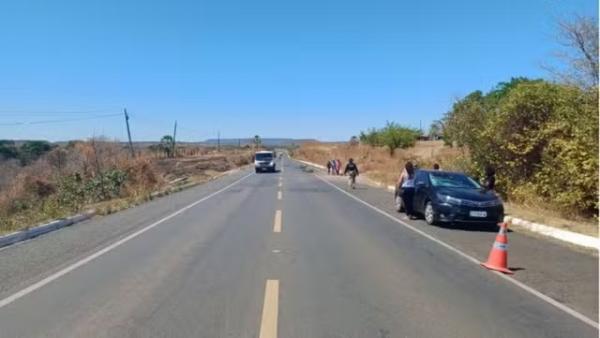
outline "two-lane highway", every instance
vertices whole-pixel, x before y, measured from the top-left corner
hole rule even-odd
[[[399,225],[301,169],[296,162],[284,159],[283,171],[275,174],[242,174],[221,187],[210,192],[184,195],[187,201],[168,213],[154,216],[142,225],[95,250],[84,253],[34,280],[25,287],[3,294],[0,301],[0,337],[298,337],[597,337],[599,332],[595,328],[520,289],[438,244]],[[44,241],[43,237],[0,252],[0,257],[29,246],[33,250]],[[120,217],[114,214],[113,221],[119,223]]]

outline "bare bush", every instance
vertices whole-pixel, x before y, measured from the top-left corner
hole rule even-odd
[[[564,66],[559,68],[548,65],[542,66],[561,81],[568,84],[586,88],[598,87],[599,77],[599,49],[598,45],[599,41],[598,22],[596,18],[581,16],[576,16],[569,20],[561,20],[557,23],[558,29],[557,40],[559,44],[563,46],[562,50],[556,52],[556,56]]]
[[[176,159],[156,159],[156,154],[149,150],[140,151],[136,157],[132,158],[127,150],[120,143],[100,138],[96,138],[86,141],[71,142],[65,146],[55,148],[23,166],[19,160],[3,160],[0,164],[0,232],[15,230],[44,220],[64,216],[91,206],[117,204],[124,205],[149,198],[151,192],[162,189],[168,179],[183,176],[193,176],[208,177],[205,172],[210,171],[224,171],[236,166],[250,163],[250,151],[228,151],[227,155],[211,153],[211,149],[200,147],[189,147],[179,153],[188,157]]]

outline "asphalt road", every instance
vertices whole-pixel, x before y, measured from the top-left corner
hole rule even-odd
[[[286,160],[283,173],[257,175],[246,171],[106,217],[92,220],[0,251],[0,337],[316,337],[598,337],[598,329],[483,268],[444,246],[407,228],[347,195],[301,168],[297,163]],[[598,297],[597,290],[588,297]]]

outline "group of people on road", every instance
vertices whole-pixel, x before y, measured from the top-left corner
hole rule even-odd
[[[415,189],[415,166],[412,162],[408,161],[405,165],[399,178],[396,186],[401,192],[401,196],[406,214],[409,218],[414,219],[416,218],[413,205],[413,200]],[[485,176],[482,183],[483,187],[488,190],[495,190],[495,169],[489,165],[485,169]],[[359,173],[356,163],[350,158],[342,175],[349,175],[349,185],[354,188],[356,177]],[[328,174],[333,175],[340,175],[341,167],[341,161],[338,159],[333,159],[328,161],[326,165]],[[440,171],[441,167],[438,163],[434,163],[432,169],[435,171]]]
[[[342,169],[341,168],[342,164],[340,160],[338,159],[333,159],[328,161],[326,166],[328,171],[328,174],[333,175],[341,175],[340,173]]]
[[[341,172],[342,164],[339,159],[333,159],[328,161],[326,165],[328,174],[331,175],[349,175],[349,184],[354,190],[355,186],[356,178],[359,174],[358,168],[353,159],[350,158],[344,169],[343,173]]]

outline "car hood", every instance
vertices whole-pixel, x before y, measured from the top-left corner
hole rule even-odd
[[[480,189],[456,188],[437,188],[436,192],[443,195],[449,195],[449,196],[461,199],[475,201],[479,202],[490,201],[498,199],[498,198],[494,192]]]

